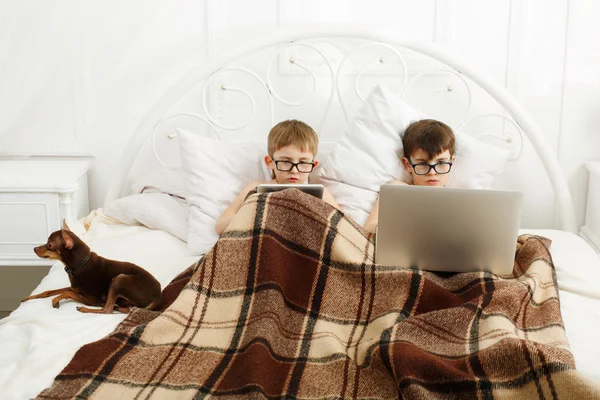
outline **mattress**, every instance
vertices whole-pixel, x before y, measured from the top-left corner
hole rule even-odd
[[[0,321],[0,399],[20,399],[33,397],[51,384],[54,378],[68,363],[79,348],[85,344],[100,339],[108,334],[125,318],[124,314],[103,315],[99,314],[83,314],[76,311],[77,302],[64,301],[58,310],[52,308],[50,299],[39,299],[24,303],[8,317]],[[600,345],[595,341],[600,325],[600,257],[579,237],[570,233],[552,230],[525,230],[520,233],[531,233],[545,236],[553,240],[551,252],[556,268],[560,291],[561,308],[568,338],[578,369],[600,383],[600,370],[597,366],[597,361],[600,357]],[[163,287],[177,274],[196,261],[197,257],[186,256],[186,244],[168,233],[143,227],[118,224],[99,213],[93,217],[86,233],[82,236],[93,250],[106,257],[133,262],[144,267],[158,279]],[[56,263],[34,291],[38,292],[68,286],[68,279],[61,263]]]

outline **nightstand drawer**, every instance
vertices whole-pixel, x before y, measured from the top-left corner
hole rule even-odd
[[[2,221],[2,228],[0,232],[0,265],[51,265],[54,261],[41,259],[37,257],[33,251],[34,247],[45,243],[50,233],[59,229],[61,225],[60,218],[59,198],[57,193],[0,193],[0,221]]]

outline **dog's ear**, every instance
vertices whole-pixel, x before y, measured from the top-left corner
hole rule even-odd
[[[61,232],[62,238],[65,244],[65,248],[69,250],[73,248],[74,244],[74,242],[71,236],[67,233],[69,231],[65,230],[61,230]]]
[[[66,219],[63,219],[63,225],[62,229],[64,230],[71,231],[71,230],[67,224],[66,221]]]

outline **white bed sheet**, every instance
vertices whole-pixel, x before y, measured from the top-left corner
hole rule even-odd
[[[68,363],[82,345],[99,339],[110,333],[124,318],[124,314],[100,315],[78,313],[75,302],[65,301],[57,311],[51,307],[49,298],[24,303],[8,317],[0,321],[0,399],[22,399],[34,397],[51,384],[54,378]],[[600,369],[597,362],[600,358],[600,345],[595,338],[600,326],[600,257],[579,237],[570,233],[552,230],[527,230],[522,232],[545,236],[553,240],[551,251],[556,267],[560,291],[561,308],[570,344],[578,369],[600,384]],[[164,286],[178,273],[198,259],[186,256],[186,244],[163,231],[154,231],[138,226],[116,225],[102,215],[97,215],[92,219],[89,231],[83,236],[93,250],[107,257],[134,262],[148,269]],[[53,267],[34,292],[67,286],[69,281],[59,262]]]
[[[0,321],[0,399],[28,399],[34,397],[45,388],[51,385],[55,377],[68,363],[80,347],[87,343],[98,340],[110,333],[125,318],[125,314],[115,313],[111,315],[93,314],[83,314],[76,310],[77,303],[73,301],[62,301],[59,309],[52,308],[50,299],[38,299],[23,303],[9,316]],[[89,230],[82,236],[94,251],[108,258],[133,262],[145,268],[157,278],[163,288],[178,274],[199,258],[186,256],[186,243],[163,231],[151,230],[146,227],[117,224],[103,215],[94,213]],[[69,286],[68,278],[61,263],[57,263],[50,269],[49,273],[35,289],[33,293]]]
[[[571,351],[575,359],[576,368],[600,384],[600,342],[597,337],[600,329],[600,256],[580,237],[568,232],[553,230],[523,230],[522,233],[531,233],[547,237],[553,241],[550,250],[555,265],[559,289],[561,311]]]

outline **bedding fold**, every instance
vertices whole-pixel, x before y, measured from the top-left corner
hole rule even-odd
[[[309,195],[292,189],[274,193],[251,195],[212,249],[165,288],[163,309],[156,311],[136,309],[106,338],[82,347],[50,388],[40,393],[39,399],[86,398],[202,398],[213,395],[229,398],[448,398],[600,398],[600,388],[576,370],[564,330],[554,268],[549,251],[550,240],[540,236],[521,235],[517,242],[513,275],[501,277],[487,273],[435,273],[374,263],[374,238],[340,211]]]

